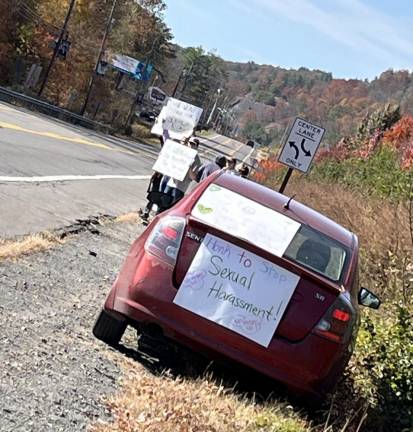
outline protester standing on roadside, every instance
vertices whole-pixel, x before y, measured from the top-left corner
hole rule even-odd
[[[236,168],[237,159],[233,158],[228,158],[227,161],[227,165],[225,169],[226,172],[230,174],[238,176],[240,175]]]
[[[168,182],[169,178],[157,172],[154,172],[150,180],[147,191],[147,198],[148,202],[144,210],[140,209],[139,208],[138,213],[143,221],[147,221],[150,213],[155,203],[158,207],[158,211],[163,208],[161,204],[162,198],[160,192],[162,192],[162,185]],[[167,129],[163,129],[163,134],[159,137],[161,149],[167,140],[170,139],[169,131]],[[164,119],[162,124],[164,127],[165,121]]]
[[[218,170],[225,168],[227,162],[225,157],[223,156],[217,156],[214,162],[208,162],[203,164],[200,168],[197,175],[197,181],[200,182],[207,178],[209,175]]]
[[[241,168],[239,169],[239,173],[242,178],[248,178],[250,171],[250,170],[247,165],[243,164]]]
[[[183,198],[190,185],[192,180],[197,181],[197,174],[198,170],[201,165],[201,161],[197,153],[195,159],[190,167],[184,179],[181,181],[171,178],[170,179],[164,192],[172,197],[172,204],[174,204]],[[188,146],[193,149],[198,150],[199,144],[199,139],[191,137],[188,142]]]

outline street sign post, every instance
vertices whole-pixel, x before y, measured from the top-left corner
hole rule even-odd
[[[289,167],[289,169],[280,190],[282,194],[294,169],[307,173],[309,169],[320,144],[325,133],[325,129],[300,118],[296,118],[281,152],[278,161]]]

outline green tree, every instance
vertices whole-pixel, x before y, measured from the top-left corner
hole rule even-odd
[[[182,98],[193,104],[200,106],[204,106],[207,101],[218,88],[223,88],[226,80],[226,70],[225,65],[222,59],[213,53],[206,53],[202,47],[189,47],[184,52],[184,66],[187,72],[185,78],[181,94]]]
[[[262,125],[256,121],[250,119],[245,125],[243,129],[243,134],[246,139],[250,139],[255,141],[264,146],[271,144],[271,136],[267,133]]]

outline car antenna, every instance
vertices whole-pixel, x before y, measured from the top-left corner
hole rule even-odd
[[[284,204],[284,208],[288,210],[290,209],[290,204],[292,201],[296,196],[296,194],[294,195],[289,199],[287,203]]]

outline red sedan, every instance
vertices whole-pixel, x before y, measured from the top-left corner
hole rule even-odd
[[[208,355],[241,363],[285,384],[291,391],[320,396],[332,389],[348,361],[354,346],[359,320],[358,303],[377,309],[381,301],[369,291],[358,286],[358,239],[355,235],[324,216],[285,196],[255,183],[220,171],[212,175],[170,210],[156,217],[134,244],[94,326],[94,336],[111,345],[118,344],[128,324],[143,332],[147,329],[156,330],[168,338]]]

